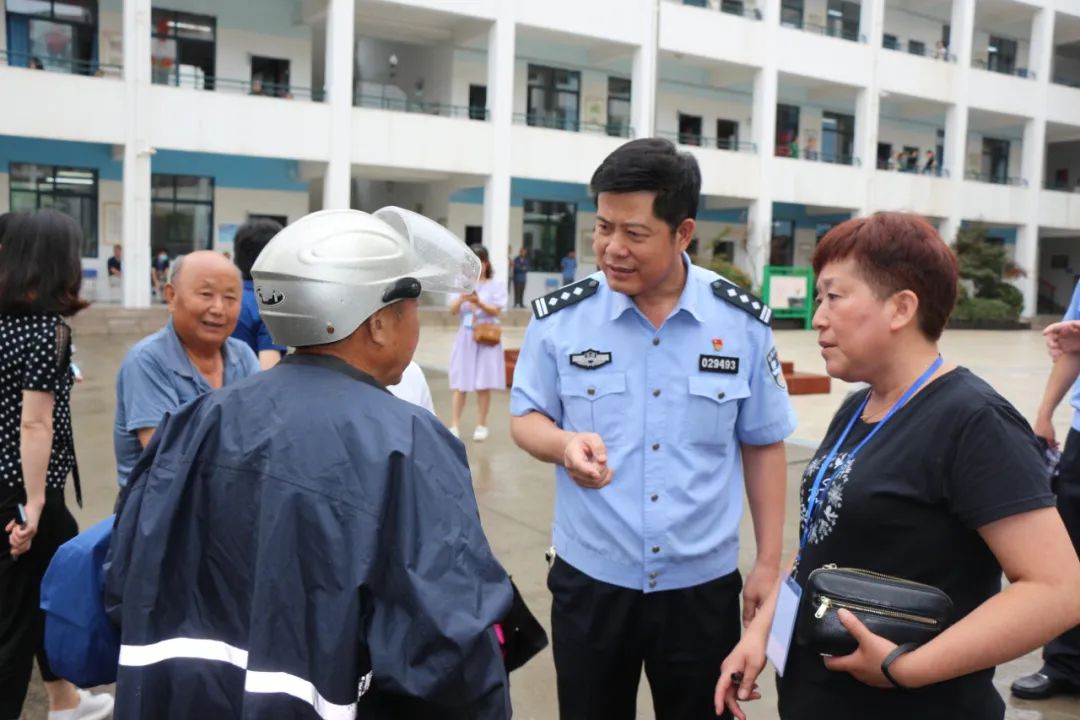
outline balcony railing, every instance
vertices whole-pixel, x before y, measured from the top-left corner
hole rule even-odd
[[[912,175],[923,175],[931,177],[945,178],[949,178],[950,174],[948,169],[939,167],[929,168],[911,168],[907,167],[897,168],[895,162],[890,159],[887,163],[879,159],[876,165],[876,169],[884,171],[895,172]]]
[[[303,99],[321,103],[326,99],[325,89],[316,89],[286,84],[278,84],[206,75],[200,72],[188,72],[155,72],[152,79],[153,84],[200,90],[221,91],[256,96],[275,97],[285,99]]]
[[[746,7],[745,3],[740,0],[683,0],[684,5],[716,10],[726,14],[734,15],[756,20],[762,20],[762,15],[761,10],[755,7]]]
[[[1036,80],[1036,73],[1032,70],[1020,67],[1012,68],[1002,67],[996,64],[992,66],[986,60],[978,59],[973,59],[972,64],[973,67],[1001,74],[1010,75],[1033,80]]]
[[[861,160],[857,156],[832,153],[824,153],[819,150],[796,150],[788,146],[779,146],[774,149],[774,155],[778,157],[785,157],[793,159],[861,167]]]
[[[782,21],[781,26],[804,31],[842,39],[844,40],[866,44],[867,40],[866,36],[856,31],[849,31],[838,27],[821,25],[813,23],[809,23],[799,20],[787,19]]]
[[[742,141],[729,138],[714,138],[691,133],[665,132],[657,132],[657,136],[671,140],[680,145],[692,147],[699,147],[740,152],[757,153],[756,144],[750,141]]]
[[[957,63],[957,57],[947,51],[947,48],[928,48],[924,45],[921,47],[908,45],[906,50],[899,38],[895,39],[888,37],[883,37],[882,47],[886,49],[902,52],[920,57],[953,63]]]
[[[44,55],[44,56],[7,50],[0,50],[0,64],[31,69],[98,77],[121,77],[123,73],[123,66],[61,57]]]
[[[1026,188],[1030,185],[1026,179],[1018,177],[1012,177],[993,174],[970,172],[965,172],[965,180],[969,180],[994,184],[1007,185]]]
[[[355,99],[354,106],[410,113],[432,115],[455,118],[465,118],[477,120],[488,120],[488,110],[482,107],[474,106],[463,106],[417,100],[386,97],[375,95],[358,95]]]
[[[515,113],[512,120],[515,124],[574,132],[583,132],[608,135],[614,137],[629,138],[634,136],[632,127],[624,123],[606,123],[584,122],[571,118],[562,117],[552,114],[539,114]]]
[[[1047,181],[1043,186],[1045,190],[1063,192],[1080,193],[1080,182],[1071,186],[1066,182],[1061,182]]]
[[[1080,78],[1074,77],[1069,78],[1061,76],[1054,76],[1052,83],[1075,88],[1080,88]]]

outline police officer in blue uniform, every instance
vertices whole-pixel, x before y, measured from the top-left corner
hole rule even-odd
[[[553,595],[552,626],[560,715],[565,720],[633,718],[642,664],[650,683],[656,714],[659,719],[714,718],[713,692],[721,663],[740,637],[738,535],[745,485],[757,543],[757,560],[744,585],[742,620],[747,623],[774,588],[779,576],[786,466],[783,442],[796,425],[768,323],[772,312],[760,300],[712,272],[691,265],[686,250],[694,235],[701,176],[695,159],[662,139],[641,139],[623,145],[604,160],[590,182],[598,206],[593,250],[602,271],[534,301],[534,312],[517,365],[511,399],[511,430],[516,443],[536,458],[556,465],[555,556],[547,582]]]

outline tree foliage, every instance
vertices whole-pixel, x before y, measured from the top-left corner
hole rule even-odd
[[[1006,280],[1025,276],[1026,272],[1009,258],[1004,246],[987,241],[985,225],[974,224],[958,230],[954,248],[958,261],[960,278],[969,282],[973,287],[975,293],[961,292],[954,315],[957,320],[974,321],[980,320],[1017,321],[1023,308],[1022,292]]]

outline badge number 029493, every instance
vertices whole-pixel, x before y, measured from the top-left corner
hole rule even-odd
[[[737,374],[739,370],[739,357],[734,357],[703,354],[699,356],[699,370],[703,372],[709,372],[727,374]]]

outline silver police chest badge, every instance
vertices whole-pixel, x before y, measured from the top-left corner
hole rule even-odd
[[[574,366],[589,370],[594,370],[612,362],[612,354],[609,352],[604,352],[591,349],[570,355],[570,363]]]

